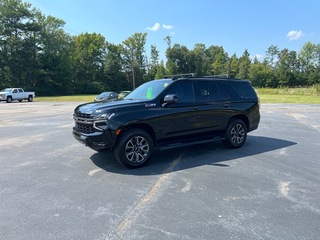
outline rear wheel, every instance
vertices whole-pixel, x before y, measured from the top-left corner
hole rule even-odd
[[[153,151],[153,143],[152,139],[148,133],[140,129],[130,129],[123,134],[114,150],[115,156],[119,163],[129,168],[135,168],[140,167],[146,163],[150,157]]]
[[[7,103],[11,103],[12,101],[12,97],[10,96],[8,96],[6,101]]]
[[[28,98],[28,102],[32,102],[33,100],[33,96],[31,94]]]
[[[245,124],[242,120],[238,119],[235,119],[231,121],[228,126],[225,137],[225,140],[221,141],[225,144],[224,145],[230,148],[238,148],[242,146],[245,143],[247,135],[247,128]]]

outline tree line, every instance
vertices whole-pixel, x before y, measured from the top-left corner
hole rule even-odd
[[[154,79],[160,79],[167,75],[186,73],[194,73],[199,76],[210,75],[230,75],[238,78],[250,80],[255,87],[286,87],[309,86],[320,83],[320,45],[309,42],[305,43],[299,52],[293,51],[286,48],[281,50],[276,46],[272,45],[267,49],[265,58],[260,60],[256,57],[252,58],[246,49],[239,58],[235,54],[229,55],[222,46],[212,45],[208,47],[201,43],[197,44],[191,50],[182,44],[173,43],[170,36],[165,37],[167,48],[165,53],[166,61],[160,59],[156,45],[151,45],[147,55],[146,48],[147,33],[135,33],[119,44],[110,43],[100,33],[82,33],[78,35],[72,36],[64,31],[65,22],[60,19],[42,14],[40,10],[33,7],[30,3],[19,0],[0,0],[0,88],[11,87],[22,87],[28,90],[36,91],[38,96],[47,95],[89,94],[109,91],[132,90],[144,82]]]

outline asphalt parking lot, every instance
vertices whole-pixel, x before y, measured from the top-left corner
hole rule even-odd
[[[97,153],[74,140],[71,133],[73,124],[72,112],[77,103],[53,103],[36,101],[31,103],[26,102],[0,103],[0,164],[0,240],[33,239],[159,239],[320,239],[320,105],[303,105],[265,104],[261,106],[261,123],[258,130],[249,133],[246,144],[242,148],[233,150],[227,149],[219,142],[157,152],[145,167],[131,170],[119,165],[110,152]]]

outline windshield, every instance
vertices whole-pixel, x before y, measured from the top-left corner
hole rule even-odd
[[[7,88],[2,90],[1,91],[1,92],[5,92],[9,93],[13,90],[11,88]]]
[[[110,94],[110,92],[104,92],[99,95],[97,96],[100,97],[108,97]]]
[[[172,81],[171,79],[167,79],[163,80],[156,80],[145,83],[137,88],[126,96],[125,99],[136,99],[147,100],[151,100],[157,97]]]

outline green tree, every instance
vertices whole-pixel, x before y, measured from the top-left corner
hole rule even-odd
[[[170,74],[177,74],[193,72],[195,68],[191,60],[192,59],[192,55],[190,53],[189,49],[185,46],[177,44],[173,44],[175,45],[171,48],[167,48],[166,52],[167,62],[167,68]]]
[[[298,72],[298,63],[297,55],[295,51],[290,51],[286,48],[279,53],[279,62],[278,60],[276,74],[280,86],[282,86],[293,87],[299,85],[298,81],[296,79]]]
[[[210,65],[210,74],[213,75],[223,74],[227,74],[227,67],[228,59],[227,55],[224,50],[222,46],[215,46],[213,45],[208,48],[207,48],[205,52],[207,57],[207,60]]]
[[[147,62],[146,64],[145,46],[147,38],[147,33],[135,33],[123,42],[122,56],[124,68],[129,76],[132,80],[132,88],[134,89],[141,84],[145,82],[144,77],[146,72]]]
[[[250,66],[251,64],[250,55],[247,49],[246,48],[242,56],[240,57],[239,62],[239,72],[238,77],[242,79],[247,79],[249,78]]]
[[[155,76],[155,79],[161,79],[165,77],[167,75],[168,75],[166,71],[166,70],[163,60],[162,60],[158,66],[157,72]]]
[[[172,75],[176,73],[177,73],[177,67],[175,63],[174,59],[169,58],[166,56],[167,60],[165,66],[166,64],[166,71],[168,75]],[[167,44],[168,46],[166,50],[166,54],[167,56],[167,53],[171,51],[172,45],[171,47],[172,43],[172,39],[171,36],[166,36],[164,39],[164,40]],[[159,79],[158,77],[157,79]]]
[[[105,61],[104,68],[106,79],[105,86],[106,84],[106,90],[119,92],[122,90],[130,90],[132,87],[130,83],[127,79],[123,71],[122,70],[122,61],[121,57],[122,51],[122,46],[109,43],[107,43],[107,51]]]
[[[265,60],[267,64],[269,64],[270,67],[274,69],[275,69],[276,65],[276,62],[277,64],[279,58],[279,54],[280,52],[278,47],[274,45],[271,45],[266,52],[266,55]]]
[[[233,54],[230,59],[229,61],[230,61],[229,67],[228,70],[228,74],[235,77],[236,76],[238,75],[239,71],[239,60],[236,55],[237,54]]]
[[[225,50],[221,47],[220,46],[219,50],[215,56],[214,60],[212,64],[212,71],[214,75],[221,75],[226,74],[229,72],[227,71],[228,65],[228,54],[223,51]]]
[[[73,84],[76,93],[96,93],[104,90],[105,86],[103,85],[104,81],[104,65],[106,50],[106,42],[104,37],[100,34],[95,33],[89,34],[90,33],[85,33],[74,37],[71,46],[72,55],[71,56],[72,61],[73,77]]]
[[[150,63],[148,65],[148,70],[147,79],[150,80],[155,79],[155,75],[156,76],[159,64],[159,52],[156,47],[155,45],[151,45],[151,52]]]
[[[0,54],[1,58],[0,65],[0,73],[1,71],[0,84],[3,85],[27,87],[31,86],[30,68],[35,64],[35,40],[34,35],[41,30],[38,24],[35,20],[35,10],[31,8],[31,3],[24,3],[19,0],[0,0]]]
[[[300,68],[302,80],[303,78],[304,82],[305,80],[304,85],[311,85],[320,82],[319,79],[319,72],[317,72],[317,71],[319,64],[319,45],[310,42],[306,42],[303,46],[298,55],[299,60],[301,68]]]
[[[314,82],[316,82],[316,84],[320,84],[320,44],[317,44],[316,49],[316,56],[317,54],[316,60],[317,58],[316,63],[316,67],[314,75],[315,73],[315,79],[318,79]]]
[[[262,63],[255,57],[253,62],[250,67],[249,80],[251,81],[253,86],[258,87],[270,87],[274,80],[273,75],[273,71],[266,61],[265,61]]]
[[[206,47],[204,44],[198,43],[199,44],[195,44],[194,48],[191,52],[192,55],[193,53],[193,59],[194,63],[192,65],[196,66],[195,67],[195,71],[194,73],[199,76],[210,75],[210,67],[209,60],[206,54]]]
[[[64,95],[73,93],[71,83],[71,76],[70,47],[71,37],[64,32],[63,28],[65,24],[63,20],[55,18],[51,16],[45,17],[39,11],[37,14],[37,18],[42,30],[38,36],[37,52],[38,64],[34,69],[35,89],[39,95]]]

